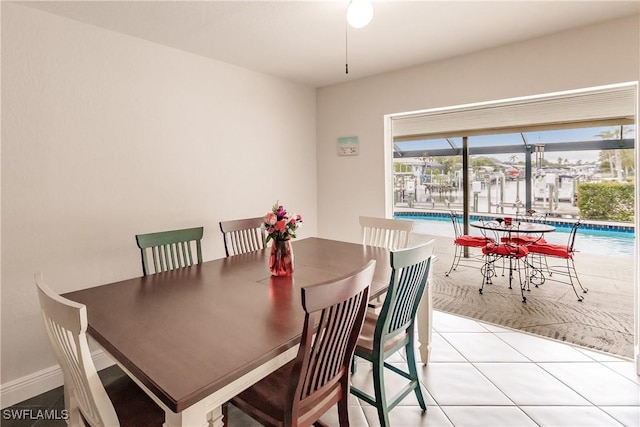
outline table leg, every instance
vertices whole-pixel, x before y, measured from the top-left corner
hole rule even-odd
[[[179,413],[175,413],[165,408],[165,421],[162,427],[209,427],[210,425],[209,420],[216,416],[216,420],[219,419],[219,424],[212,424],[215,426],[222,426],[222,414],[220,406],[216,408],[207,415],[207,406],[205,401],[200,401]]]
[[[215,409],[208,414],[210,421],[210,427],[222,427],[224,426],[223,419],[223,415],[222,408],[220,407],[216,407]]]
[[[418,337],[420,344],[419,350],[422,363],[426,364],[429,362],[432,343],[432,320],[433,316],[432,303],[432,293],[431,289],[433,265],[430,270],[426,288],[419,306],[417,315],[418,333]]]

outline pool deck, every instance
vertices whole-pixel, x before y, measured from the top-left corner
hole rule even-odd
[[[584,296],[584,301],[578,301],[570,285],[549,280],[539,287],[531,286],[531,290],[526,292],[527,301],[523,304],[517,284],[513,289],[508,289],[508,277],[502,277],[499,272],[492,285],[485,285],[483,294],[478,293],[483,279],[479,269],[481,262],[464,259],[449,277],[445,276],[452,263],[454,251],[453,238],[423,234],[413,234],[412,239],[414,243],[428,240],[432,238],[436,240],[435,253],[438,259],[434,266],[432,287],[433,303],[435,309],[562,341],[628,358],[633,358],[634,308],[633,259],[581,253],[575,254],[575,265],[583,286],[589,290]],[[472,250],[472,254],[479,255],[479,250]]]

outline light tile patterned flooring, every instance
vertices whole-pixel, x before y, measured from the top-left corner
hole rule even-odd
[[[640,380],[631,361],[531,335],[436,311],[434,315],[433,347],[430,364],[421,367],[423,389],[428,407],[423,414],[413,394],[408,397],[390,413],[392,427],[450,426],[640,426]],[[379,426],[376,409],[351,396],[350,419],[352,426]],[[366,362],[360,362],[358,370],[353,379],[354,383],[372,392],[369,367]],[[258,425],[237,411],[231,411],[230,426],[248,427]],[[401,377],[391,374],[386,379],[389,393],[400,389],[404,383]],[[337,426],[337,413],[334,409],[322,419],[330,425]],[[401,364],[405,360],[399,356],[392,361]]]
[[[389,413],[392,427],[450,426],[481,426],[486,427],[509,426],[640,426],[640,380],[631,361],[441,312],[434,311],[432,356],[430,363],[419,367],[422,377],[422,384],[428,409],[423,413],[412,393]],[[359,427],[379,426],[376,409],[350,395],[349,409],[351,426]],[[62,408],[63,402],[61,387],[17,405],[14,408]],[[64,421],[19,421],[6,419],[4,412],[0,424],[4,427],[44,427],[65,426]],[[372,393],[370,366],[361,360],[352,381],[360,388]],[[251,427],[260,425],[231,406],[228,427]],[[386,378],[388,394],[400,389],[406,380],[390,372]],[[321,419],[331,426],[339,426],[335,408]],[[102,371],[101,375],[125,375],[115,367]],[[406,363],[402,355],[395,355],[389,360],[398,364]]]

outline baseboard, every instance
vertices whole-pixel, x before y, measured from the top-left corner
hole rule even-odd
[[[0,405],[1,409],[9,407],[63,385],[63,375],[59,365],[50,367],[6,383],[0,385]],[[92,358],[98,371],[108,367],[114,364],[113,360],[102,350],[98,349],[92,353]]]

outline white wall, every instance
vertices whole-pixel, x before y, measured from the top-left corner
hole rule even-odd
[[[318,89],[318,202],[319,234],[323,237],[358,241],[358,215],[384,216],[384,144],[383,115],[388,114],[524,96],[631,81],[640,80],[640,18],[636,16],[476,53],[343,84]],[[336,139],[344,136],[358,136],[360,140],[360,156],[338,157],[336,153]]]
[[[217,221],[265,214],[277,199],[306,218],[299,237],[316,235],[316,90],[261,74],[14,4],[2,2],[2,160],[1,383],[5,384],[56,364],[42,326],[33,279],[34,271],[42,271],[50,286],[60,293],[142,275],[134,234],[204,225],[203,255],[206,260],[225,256]]]

